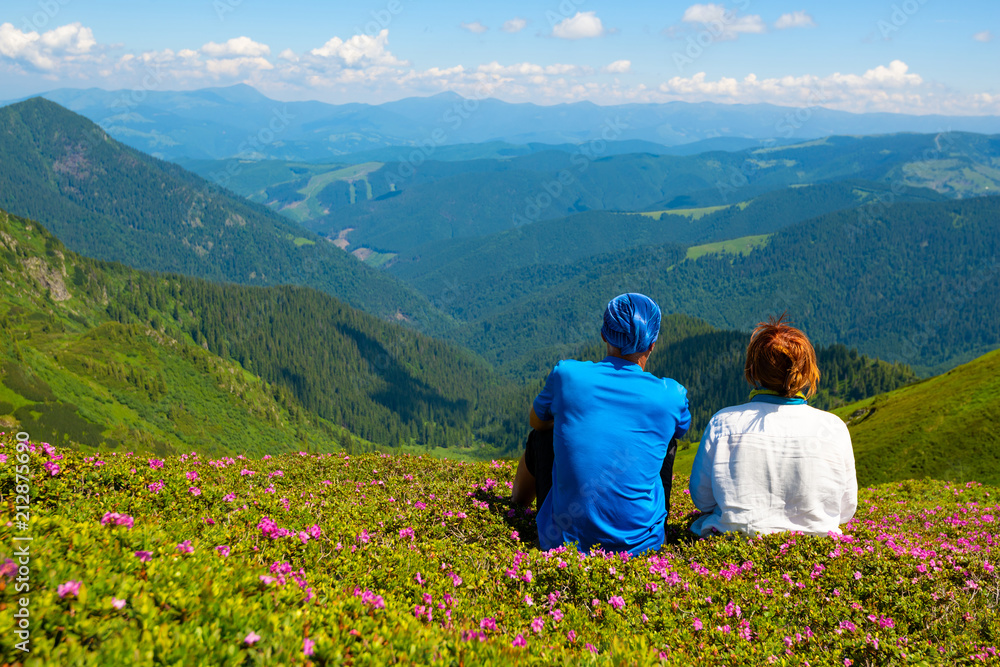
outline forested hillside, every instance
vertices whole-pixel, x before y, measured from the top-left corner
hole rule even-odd
[[[0,212],[2,327],[0,354],[0,414],[7,428],[20,427],[54,442],[114,448],[127,445],[162,452],[192,448],[207,452],[280,451],[297,447],[346,448],[365,447],[363,440],[387,447],[405,445],[474,447],[506,446],[522,437],[506,417],[515,412],[504,400],[517,385],[496,378],[492,371],[470,353],[361,312],[321,292],[298,287],[257,287],[217,284],[178,275],[145,273],[116,264],[87,259],[70,252],[39,224]],[[516,398],[518,422],[523,421],[522,400]]]
[[[802,221],[838,210],[860,207],[880,207],[882,201],[943,201],[944,196],[925,188],[891,188],[890,184],[858,181],[844,182],[789,188],[763,194],[751,200],[717,208],[679,209],[638,214],[592,211],[559,219],[518,226],[486,237],[430,241],[397,256],[386,265],[387,270],[412,284],[431,297],[447,282],[463,284],[478,281],[486,276],[535,264],[571,264],[592,256],[633,248],[666,244],[697,245],[751,235],[769,234]]]
[[[255,285],[295,284],[312,286],[375,314],[415,321],[427,330],[440,332],[449,326],[419,294],[387,275],[367,268],[329,243],[265,208],[249,203],[172,164],[159,161],[113,141],[95,124],[46,100],[37,98],[0,109],[0,208],[45,223],[70,249],[96,258],[121,262],[144,270],[169,271],[216,280]]]
[[[924,375],[941,371],[1000,346],[1000,196],[934,203],[903,203],[834,213],[776,232],[765,246],[746,255],[710,254],[689,261],[677,245],[643,248],[584,259],[571,266],[545,265],[514,269],[462,282],[462,289],[441,304],[471,323],[467,343],[494,361],[510,362],[529,349],[563,338],[568,342],[583,342],[597,328],[601,311],[609,296],[635,290],[652,296],[666,312],[698,315],[719,328],[747,329],[768,314],[787,312],[820,344],[845,343],[882,359],[905,362]]]
[[[327,295],[305,288],[226,285],[170,274],[152,274],[81,257],[69,251],[37,223],[2,214],[0,227],[3,246],[2,375],[0,379],[0,417],[8,428],[24,428],[57,443],[116,448],[128,444],[160,453],[199,447],[198,442],[209,432],[216,452],[267,451],[273,442],[276,449],[342,447],[351,451],[376,445],[395,449],[448,447],[452,453],[479,456],[517,453],[527,433],[526,411],[552,365],[561,357],[600,359],[605,354],[599,346],[572,347],[563,340],[527,355],[520,367],[498,372],[468,352],[359,311]],[[668,316],[651,370],[689,385],[697,430],[710,413],[745,398],[741,367],[746,333],[716,331],[704,322],[681,316]],[[834,404],[896,387],[912,378],[907,369],[881,364],[842,349],[819,352],[830,379],[818,404]]]
[[[807,143],[751,149],[743,152],[715,152],[692,156],[606,155],[584,145],[574,155],[553,150],[504,160],[432,161],[388,163],[366,175],[374,199],[332,209],[328,213],[302,222],[322,235],[335,237],[343,230],[351,229],[347,237],[353,246],[365,246],[381,252],[407,252],[428,241],[489,235],[520,225],[592,210],[639,211],[729,205],[791,186],[849,180],[866,180],[893,184],[895,188],[927,187],[949,196],[987,194],[1000,188],[1000,174],[994,164],[1000,153],[1000,137],[945,132],[936,136],[903,134],[869,137],[832,137]]]

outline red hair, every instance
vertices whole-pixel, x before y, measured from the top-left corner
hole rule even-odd
[[[760,323],[754,331],[747,349],[745,368],[745,378],[753,387],[773,390],[786,397],[793,397],[804,390],[807,396],[815,395],[819,383],[820,375],[813,346],[803,332],[787,324],[784,313],[780,318],[769,317],[768,321]]]

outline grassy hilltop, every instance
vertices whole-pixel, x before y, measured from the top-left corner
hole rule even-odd
[[[864,483],[880,483],[896,479],[930,477],[949,480],[977,479],[992,484],[1000,484],[1000,435],[996,429],[1000,419],[1000,351],[994,351],[939,376],[833,410],[849,424],[853,441],[860,481]]]
[[[801,665],[964,664],[995,660],[1000,621],[997,612],[998,489],[973,483],[903,482],[862,490],[860,509],[841,537],[813,537],[785,534],[750,540],[713,539],[696,542],[681,537],[691,520],[691,502],[676,483],[669,526],[672,540],[657,554],[628,558],[597,553],[584,557],[572,547],[543,553],[535,549],[532,517],[506,501],[514,468],[507,462],[468,464],[407,456],[290,453],[275,457],[208,460],[194,454],[160,460],[120,453],[88,457],[36,445],[22,455],[31,478],[30,525],[13,524],[16,485],[14,441],[4,436],[0,485],[6,518],[0,524],[0,606],[17,609],[16,567],[8,560],[14,536],[30,535],[30,655],[15,650],[13,639],[0,645],[0,662],[30,665],[69,664],[299,665],[420,663],[477,664]],[[13,629],[4,621],[3,636],[14,638]]]

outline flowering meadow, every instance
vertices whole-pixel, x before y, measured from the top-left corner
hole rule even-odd
[[[240,457],[211,460],[193,453],[164,460],[126,453],[87,455],[38,443],[29,446],[30,488],[17,488],[15,443],[10,434],[0,437],[0,488],[5,516],[0,522],[0,662],[8,664],[324,665],[413,663],[484,664],[792,665],[971,664],[999,662],[1000,491],[980,485],[928,481],[893,483],[862,491],[859,511],[840,537],[782,534],[758,538],[692,540],[686,532],[694,513],[682,478],[676,481],[669,526],[670,540],[658,553],[640,556],[578,553],[574,546],[539,552],[530,511],[512,507],[508,499],[514,467],[508,460],[473,464],[409,456],[292,453],[258,459]],[[21,598],[28,598],[30,653],[17,650],[13,610],[22,608]],[[14,559],[14,536],[31,536],[28,573]],[[19,526],[14,508],[30,490],[30,523]],[[19,577],[31,588],[17,592]]]

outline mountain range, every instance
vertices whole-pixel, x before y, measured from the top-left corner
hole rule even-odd
[[[817,107],[802,109],[760,104],[751,105],[680,102],[602,106],[587,102],[547,106],[460,97],[452,92],[373,105],[355,103],[336,105],[314,102],[282,102],[270,99],[248,85],[242,85],[186,91],[143,90],[61,89],[45,93],[45,97],[94,121],[115,138],[135,148],[164,159],[227,159],[235,157],[308,161],[334,161],[338,156],[395,146],[423,147],[430,155],[440,146],[497,141],[513,143],[578,144],[589,141],[634,140],[673,146],[722,137],[749,139],[806,139],[832,135],[962,131],[985,133],[1000,133],[1000,117],[910,115],[883,113],[856,114]]]
[[[249,285],[299,284],[312,286],[384,317],[420,318],[420,324],[431,331],[441,331],[449,325],[423,297],[394,278],[359,263],[322,238],[262,206],[245,201],[175,165],[152,157],[116,142],[92,122],[45,99],[36,98],[0,109],[0,208],[45,224],[72,250],[97,259],[120,262],[148,271],[165,271]]]

